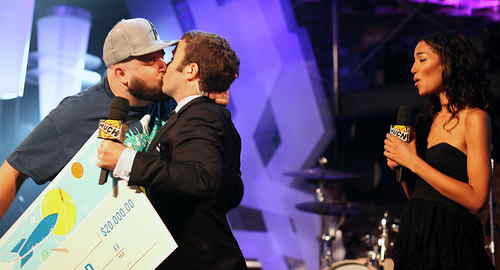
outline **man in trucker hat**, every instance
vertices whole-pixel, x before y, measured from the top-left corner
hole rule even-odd
[[[55,177],[97,129],[98,121],[106,118],[109,105],[114,96],[121,96],[127,98],[131,106],[128,116],[129,132],[125,144],[134,145],[134,150],[141,151],[155,134],[156,126],[161,126],[168,117],[170,112],[176,105],[174,101],[161,94],[162,79],[166,69],[166,64],[163,59],[163,48],[175,43],[160,40],[154,27],[148,20],[140,18],[122,20],[115,25],[108,34],[104,43],[103,58],[107,68],[106,73],[101,82],[75,95],[67,97],[43,119],[14,151],[9,155],[0,168],[0,220],[2,218],[14,199],[18,190],[26,178],[31,178],[38,184],[46,183]],[[227,104],[227,95],[212,96],[218,103]],[[13,219],[17,218],[22,213],[18,213]],[[144,119],[151,119],[148,124]]]

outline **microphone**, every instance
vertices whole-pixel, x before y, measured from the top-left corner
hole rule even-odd
[[[114,97],[111,102],[108,109],[108,115],[107,119],[100,120],[98,128],[99,130],[98,134],[98,138],[120,142],[124,141],[125,134],[128,128],[126,121],[128,113],[129,107],[129,101],[122,97]],[[102,185],[106,183],[108,176],[109,171],[105,169],[101,169],[99,184]]]
[[[401,140],[405,142],[410,142],[411,135],[414,125],[414,116],[413,111],[411,107],[406,105],[401,105],[398,109],[396,124],[395,125],[391,125],[389,133],[397,137]],[[403,166],[399,166],[395,168],[396,178],[396,182],[401,182],[403,177]]]

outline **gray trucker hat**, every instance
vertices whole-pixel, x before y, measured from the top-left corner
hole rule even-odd
[[[133,19],[123,19],[114,26],[108,34],[105,40],[103,48],[103,59],[107,67],[124,60],[131,56],[139,56],[154,52],[176,44],[178,43],[178,40],[172,41],[163,41],[159,39],[159,35],[151,22],[143,18],[135,18]]]

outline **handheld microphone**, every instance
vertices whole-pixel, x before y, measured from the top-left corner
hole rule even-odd
[[[414,126],[414,122],[413,111],[411,107],[406,105],[401,105],[398,110],[396,124],[390,126],[390,130],[389,133],[397,137],[401,140],[407,143],[410,142],[411,134]],[[396,182],[401,182],[403,177],[403,166],[399,166],[395,168],[396,178]]]
[[[129,107],[129,101],[122,97],[114,97],[111,102],[109,106],[107,119],[101,120],[100,119],[99,126],[98,138],[120,142],[124,141],[125,134],[128,128],[126,121],[128,113]],[[106,183],[108,176],[109,171],[105,169],[101,169],[99,184],[102,185]]]

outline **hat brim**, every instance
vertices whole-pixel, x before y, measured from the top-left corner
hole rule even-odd
[[[167,41],[157,40],[154,44],[133,54],[130,55],[133,56],[140,56],[155,52],[166,48],[172,46],[176,45],[178,44],[180,40]]]

